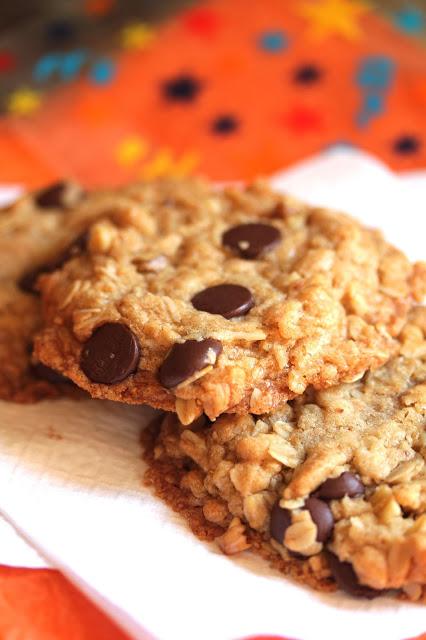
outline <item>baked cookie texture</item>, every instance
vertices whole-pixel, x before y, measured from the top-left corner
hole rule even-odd
[[[39,281],[44,301],[45,328],[36,339],[36,352],[41,361],[64,374],[95,397],[131,403],[144,403],[178,413],[181,423],[188,424],[204,412],[211,420],[225,412],[262,414],[282,405],[285,400],[303,393],[309,384],[319,389],[355,379],[384,363],[394,353],[395,340],[414,301],[423,297],[426,279],[425,264],[413,265],[377,232],[340,213],[309,206],[274,192],[260,182],[244,188],[219,189],[199,180],[163,180],[121,189],[109,195],[109,215],[91,226],[85,251]]]
[[[413,600],[426,599],[426,307],[416,308],[400,336],[399,353],[380,369],[366,373],[361,380],[320,391],[310,389],[273,414],[257,416],[223,415],[213,423],[201,418],[185,428],[174,414],[168,414],[146,433],[148,469],[146,479],[176,510],[184,512],[196,533],[203,537],[216,538],[221,549],[228,555],[251,548],[265,556],[281,569],[319,588],[330,589],[336,584],[353,595],[371,597],[388,590],[396,590]]]
[[[30,402],[59,395],[70,388],[64,378],[39,362],[32,352],[33,335],[41,328],[42,321],[41,306],[37,288],[38,275],[57,268],[65,261],[82,250],[84,243],[84,232],[89,221],[108,210],[108,199],[104,201],[101,194],[97,194],[95,202],[77,184],[64,180],[31,194],[27,194],[8,207],[0,210],[0,362],[0,399],[22,402]]]

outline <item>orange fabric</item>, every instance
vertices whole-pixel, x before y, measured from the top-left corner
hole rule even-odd
[[[71,174],[89,185],[122,182],[167,172],[183,173],[197,171],[218,179],[247,178],[270,173],[339,142],[367,149],[398,170],[426,166],[426,60],[424,47],[413,38],[409,39],[389,21],[374,13],[369,5],[355,0],[252,0],[214,0],[203,8],[192,9],[166,24],[155,34],[139,26],[127,29],[123,36],[124,49],[111,58],[114,68],[111,77],[97,84],[90,72],[46,97],[40,90],[35,96],[12,96],[10,110],[27,113],[4,118],[3,127],[19,146],[14,155],[24,162],[27,151],[39,161],[33,163],[34,176],[22,171],[17,161],[6,172],[7,178],[32,184],[45,182],[53,171],[58,175]],[[189,73],[199,84],[199,94],[192,101],[166,100],[161,88],[168,79]],[[210,126],[216,115],[234,113],[240,127],[234,134],[214,135]],[[389,78],[372,77],[359,81],[360,66],[382,59],[390,66]],[[314,63],[321,73],[317,81],[299,83],[293,77],[299,66]],[[133,139],[143,147],[143,153],[126,162],[120,161],[120,149]],[[339,5],[343,17],[337,25],[306,10],[311,5],[322,6],[325,17]],[[415,151],[394,151],[395,141],[408,134],[421,142]],[[361,115],[368,98],[374,103]],[[0,133],[0,148],[4,133]]]
[[[129,640],[128,636],[123,633],[77,590],[58,571],[48,570],[17,569],[0,566],[0,640]]]
[[[0,183],[15,182],[33,188],[64,175],[72,175],[88,186],[117,183],[169,173],[203,173],[215,179],[251,178],[259,174],[268,174],[336,144],[347,144],[371,151],[396,170],[426,167],[426,54],[423,45],[362,0],[212,0],[172,19],[157,30],[140,23],[128,25],[110,40],[122,47],[106,59],[91,58],[77,78],[49,93],[41,80],[12,93],[7,103],[8,114],[0,118]],[[0,568],[0,640],[124,640],[124,636],[57,572]],[[86,0],[82,5],[86,15],[98,20],[115,6],[114,0]],[[12,72],[17,62],[4,51],[0,61],[0,73]],[[187,77],[183,87],[171,89],[169,83]]]

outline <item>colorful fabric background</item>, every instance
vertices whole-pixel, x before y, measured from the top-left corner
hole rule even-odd
[[[26,31],[23,39],[0,45],[0,183],[18,183],[33,188],[65,175],[75,177],[87,186],[108,185],[167,174],[184,175],[197,172],[215,179],[249,179],[260,174],[267,175],[314,153],[340,146],[362,148],[380,157],[392,168],[399,171],[426,167],[426,14],[421,11],[424,4],[383,0],[379,7],[362,0],[213,0],[205,4],[198,3],[158,27],[137,19],[114,23],[115,0],[87,0],[81,3],[81,16],[63,17]],[[18,640],[121,640],[125,637],[56,572],[1,568],[0,573],[0,638]],[[101,46],[90,46],[81,34],[92,29],[101,33]],[[26,49],[26,37],[33,41],[43,34],[31,57]]]

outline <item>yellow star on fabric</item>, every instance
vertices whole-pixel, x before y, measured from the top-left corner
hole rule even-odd
[[[359,38],[361,34],[361,29],[359,23],[360,18],[372,8],[367,3],[359,0],[308,0],[300,4],[295,4],[298,8],[298,13],[309,21],[309,35],[316,39],[323,39],[329,36],[336,35],[353,40]]]
[[[134,23],[136,24],[128,25],[121,30],[120,39],[123,47],[129,49],[143,49],[151,43],[155,36],[154,30],[149,25],[142,23]]]
[[[40,93],[28,88],[21,88],[13,92],[9,97],[7,104],[7,108],[10,113],[15,115],[24,116],[29,115],[38,110],[42,102]]]
[[[123,140],[119,145],[116,152],[117,161],[122,166],[129,166],[133,165],[144,157],[148,152],[149,147],[147,142],[141,138],[135,136],[129,137]]]
[[[141,179],[150,180],[164,176],[183,177],[191,174],[195,169],[199,163],[200,159],[198,154],[193,151],[184,152],[180,157],[175,157],[172,151],[167,148],[160,148],[149,162],[142,166],[141,173]]]

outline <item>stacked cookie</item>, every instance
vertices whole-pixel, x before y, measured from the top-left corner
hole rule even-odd
[[[7,365],[0,374],[0,393],[4,399],[30,400],[68,390],[70,381],[93,396],[128,403],[143,403],[168,411],[145,433],[148,482],[176,509],[184,512],[196,534],[215,539],[228,555],[252,548],[283,570],[319,588],[332,589],[337,585],[353,594],[370,597],[391,589],[419,601],[426,593],[426,310],[418,306],[426,289],[426,265],[412,264],[377,232],[340,213],[306,205],[257,183],[247,188],[219,189],[197,180],[164,180],[88,195],[64,182],[20,201],[0,214],[0,260],[5,263],[0,316],[0,350]],[[18,246],[23,255],[11,267]]]

